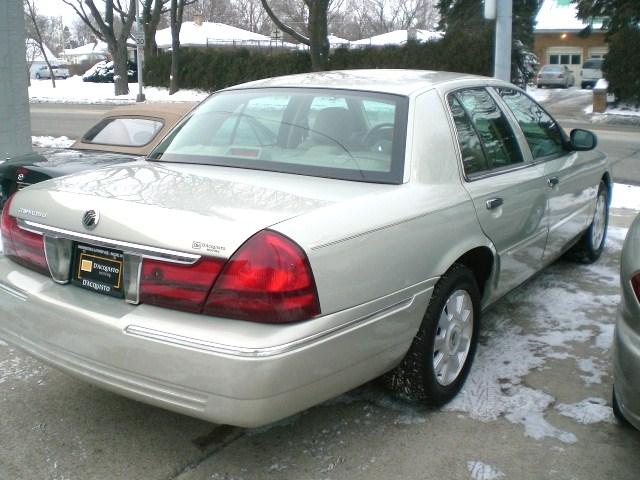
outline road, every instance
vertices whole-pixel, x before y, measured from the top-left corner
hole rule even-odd
[[[30,104],[32,136],[66,136],[70,138],[77,139],[84,133],[106,113],[114,107],[113,105],[84,105],[42,103],[44,104]]]

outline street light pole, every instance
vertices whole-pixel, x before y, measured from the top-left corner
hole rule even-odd
[[[513,0],[497,0],[496,5],[496,25],[495,42],[494,65],[494,77],[502,80],[511,81],[511,60],[512,38],[512,20]]]
[[[143,61],[144,33],[141,26],[139,11],[139,0],[136,0],[136,6],[135,10],[136,20],[136,47],[137,65],[138,87],[138,93],[136,97],[136,102],[145,102],[145,96],[143,90]]]

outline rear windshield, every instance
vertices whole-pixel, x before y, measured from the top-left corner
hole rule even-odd
[[[250,89],[222,92],[211,97],[191,113],[150,155],[151,160],[238,167],[350,180],[397,184],[402,182],[407,119],[408,99],[401,96],[364,92],[328,89],[284,88]]]
[[[88,131],[82,139],[84,143],[119,146],[134,147],[140,147],[148,144],[152,141],[163,126],[163,120],[157,118],[135,117],[109,117],[102,120]]]
[[[598,59],[592,59],[594,60],[590,60],[586,61],[583,65],[583,68],[588,69],[601,69],[603,61],[604,60]]]
[[[544,66],[542,69],[542,71],[547,72],[563,72],[564,70],[565,69],[561,66]]]

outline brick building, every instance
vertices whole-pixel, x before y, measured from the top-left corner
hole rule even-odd
[[[589,23],[576,18],[576,5],[569,0],[544,0],[542,5],[536,17],[536,23],[534,31],[534,51],[542,65],[547,64],[554,64],[565,65],[573,71],[577,85],[580,85],[582,64],[589,58],[603,58],[608,50],[604,37],[606,32],[602,30],[602,21],[598,19],[592,19],[590,33],[586,34],[582,33]]]

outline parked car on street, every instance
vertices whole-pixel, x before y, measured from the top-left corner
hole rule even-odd
[[[149,153],[163,137],[192,106],[188,104],[172,103],[170,104],[144,104],[132,106],[119,107],[110,111],[69,148],[48,149],[0,161],[0,210],[10,195],[27,186],[51,178],[90,169],[139,160]]]
[[[52,65],[51,68],[56,79],[67,79],[70,75],[69,71],[67,68],[56,65]],[[36,79],[51,79],[51,73],[47,65],[43,65],[37,69],[34,75]]]
[[[581,89],[590,88],[594,88],[599,79],[603,78],[602,67],[604,60],[602,59],[589,59],[582,65],[581,76]]]
[[[621,270],[622,298],[618,310],[617,319],[614,336],[614,374],[613,407],[615,415],[624,422],[628,422],[636,428],[640,430],[640,215],[635,220],[627,233],[621,257]]]
[[[113,83],[114,79],[114,61],[102,61],[97,63],[85,72],[82,77],[84,82],[105,83]],[[129,82],[137,82],[137,64],[128,60],[127,65],[127,77]]]
[[[539,71],[537,77],[537,85],[539,88],[546,87],[558,87],[567,88],[575,85],[575,77],[569,68],[565,65],[544,65]]]
[[[604,248],[611,183],[610,166],[593,133],[576,128],[568,136],[544,109],[514,85],[491,78],[442,72],[390,70],[352,70],[288,76],[243,84],[215,93],[184,118],[145,160],[56,178],[17,192],[5,206],[1,221],[5,255],[0,260],[0,338],[69,373],[135,399],[214,422],[249,427],[279,420],[382,375],[397,392],[435,407],[447,403],[462,388],[476,351],[482,311],[567,251],[582,261],[596,261]]]

